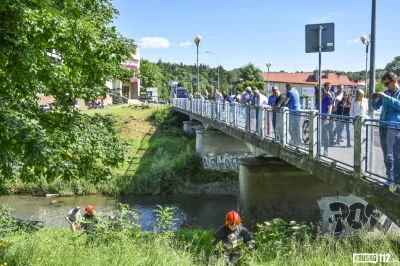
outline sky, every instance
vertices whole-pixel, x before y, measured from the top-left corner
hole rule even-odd
[[[267,72],[266,63],[271,62],[270,72],[294,72],[299,71],[310,72],[318,68],[318,53],[305,53],[305,25],[311,24],[334,23],[334,40],[335,52],[322,52],[322,68],[341,71],[363,71],[366,66],[366,47],[360,40],[361,35],[369,36],[371,29],[372,0],[338,0],[332,1],[310,0],[189,0],[114,0],[113,4],[121,13],[113,22],[119,32],[126,37],[134,39],[140,50],[141,58],[155,63],[160,59],[164,62],[174,62],[192,65],[196,63],[197,54],[194,39],[199,34],[202,38],[199,45],[199,63],[215,67],[219,64],[225,69],[230,70],[252,63],[263,71]],[[376,17],[376,39],[375,68],[382,68],[400,54],[400,43],[398,11],[400,7],[400,0],[377,0]],[[207,51],[217,54],[206,53]]]

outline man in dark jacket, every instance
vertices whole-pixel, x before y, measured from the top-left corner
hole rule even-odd
[[[225,252],[225,254],[230,263],[234,263],[237,262],[239,256],[240,246],[244,244],[250,249],[254,249],[256,247],[253,236],[251,234],[246,228],[241,225],[241,219],[239,214],[234,211],[230,211],[227,215],[225,225],[218,228],[214,236],[213,245],[216,251]]]

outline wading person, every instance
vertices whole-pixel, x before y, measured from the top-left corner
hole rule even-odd
[[[235,211],[231,211],[226,215],[225,224],[219,228],[218,228],[214,236],[213,245],[216,251],[224,253],[227,259],[231,263],[236,263],[239,257],[240,248],[243,244],[247,246],[248,249],[254,249],[256,246],[254,242],[253,237],[247,229],[241,225],[241,219],[239,214]]]
[[[80,208],[81,207],[77,206],[76,207],[70,210],[64,217],[65,219],[69,224],[72,231],[76,231],[76,230],[80,229],[79,218],[80,220],[81,216]]]
[[[95,217],[94,212],[94,208],[92,205],[88,205],[85,209],[86,213],[83,215],[83,219],[82,223],[83,229],[89,231],[93,231],[94,229],[94,224],[98,223],[98,219]]]

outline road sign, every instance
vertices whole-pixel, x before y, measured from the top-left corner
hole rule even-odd
[[[305,26],[305,40],[306,48],[305,46],[306,53],[310,53],[319,52],[319,30],[322,26],[321,47],[321,52],[334,52],[334,23],[326,23],[324,24],[310,24]]]
[[[170,80],[170,85],[172,85],[173,86],[178,84],[178,81],[173,81],[175,80],[171,81]]]

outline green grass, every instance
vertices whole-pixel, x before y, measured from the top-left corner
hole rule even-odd
[[[0,245],[0,263],[7,262],[8,265],[107,265],[226,265],[223,258],[212,252],[211,242],[213,235],[213,231],[191,230],[181,230],[176,233],[163,233],[157,234],[135,231],[112,232],[97,234],[93,237],[87,234],[79,233],[73,233],[67,229],[60,229],[50,228],[40,230],[35,233],[9,236],[7,244],[3,239],[0,244],[6,243],[5,247]],[[302,240],[291,238],[286,246],[281,246],[276,244],[281,238],[266,241],[262,235],[257,235],[255,241],[258,245],[258,249],[251,251],[242,248],[241,254],[240,265],[302,265],[306,266],[319,265],[353,265],[352,258],[352,253],[371,253],[390,254],[392,258],[399,258],[399,238],[391,235],[386,236],[380,233],[371,233],[363,232],[359,234],[353,234],[337,239],[330,235],[319,235],[312,237],[308,236]],[[377,265],[396,265],[391,263]],[[274,244],[277,248],[271,248]]]

